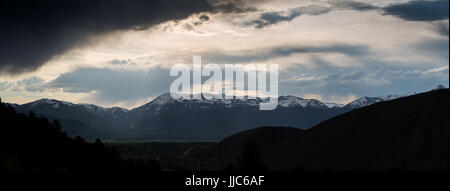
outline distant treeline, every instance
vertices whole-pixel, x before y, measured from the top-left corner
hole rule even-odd
[[[27,115],[17,113],[11,106],[4,104],[0,102],[0,171],[38,171],[61,172],[96,172],[119,171],[160,171],[159,165],[156,161],[148,160],[125,160],[118,154],[114,148],[107,147],[98,139],[93,143],[88,143],[82,137],[69,138],[66,133],[61,131],[61,125],[57,120],[51,121],[43,117],[37,117],[32,111]]]

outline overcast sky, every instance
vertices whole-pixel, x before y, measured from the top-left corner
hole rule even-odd
[[[317,1],[299,0],[192,0],[188,1],[164,0],[148,1],[140,0],[124,1],[120,0],[64,1],[43,0],[32,3],[23,0],[7,1],[0,8],[0,95],[5,102],[24,103],[43,98],[52,98],[78,103],[91,103],[107,107],[116,106],[131,108],[150,101],[157,96],[168,91],[173,78],[169,76],[170,66],[180,63],[192,64],[192,56],[201,55],[204,63],[229,64],[279,64],[279,90],[281,95],[294,95],[306,98],[315,98],[325,102],[347,103],[361,96],[376,96],[417,92],[429,90],[440,84],[449,86],[449,0],[424,1],[390,0],[321,0]]]

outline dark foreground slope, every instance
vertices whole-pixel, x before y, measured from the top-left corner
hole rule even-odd
[[[306,131],[299,129],[295,128],[273,127],[263,127],[259,128],[250,130],[235,134],[224,139],[217,144],[208,148],[204,149],[197,153],[193,153],[190,157],[199,158],[206,158],[215,159],[228,160],[232,161],[238,158],[242,152],[242,148],[245,143],[249,140],[254,141],[258,145],[259,149],[263,151],[271,147],[284,140],[288,139],[293,138],[304,133]]]
[[[433,91],[392,101],[379,103],[371,106],[355,110],[322,123],[304,133],[298,135],[294,138],[287,139],[265,151],[263,155],[269,169],[276,170],[302,169],[307,170],[448,170],[449,164],[448,158],[449,154],[449,91],[446,89]]]
[[[37,118],[33,112],[28,115],[18,114],[11,106],[0,103],[0,172],[9,171],[37,171],[60,172],[94,172],[117,171],[130,171],[141,170],[145,171],[158,170],[159,166],[150,161],[146,162],[142,161],[136,162],[123,160],[119,154],[114,149],[108,148],[99,140],[94,143],[87,143],[82,138],[78,137],[74,139],[68,137],[66,133],[61,131],[60,123],[56,121],[51,122],[44,118]]]

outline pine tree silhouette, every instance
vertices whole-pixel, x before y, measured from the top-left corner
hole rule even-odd
[[[36,171],[67,172],[94,172],[125,171],[160,171],[159,164],[155,161],[146,161],[138,165],[134,161],[129,162],[121,157],[115,149],[106,147],[99,138],[93,143],[89,143],[79,136],[74,139],[68,137],[66,133],[61,131],[62,127],[59,121],[55,120],[51,122],[47,119],[43,117],[37,117],[35,113],[31,112],[27,115],[17,113],[11,105],[0,103],[0,172],[5,171]]]
[[[248,139],[243,146],[242,153],[238,160],[238,165],[237,170],[240,171],[253,172],[257,172],[266,171],[266,167],[264,163],[261,161],[262,157],[261,152],[256,141],[252,140],[253,139]]]

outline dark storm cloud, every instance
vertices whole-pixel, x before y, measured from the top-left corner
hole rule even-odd
[[[287,22],[291,21],[300,16],[305,15],[316,15],[325,14],[331,11],[336,10],[356,10],[363,11],[379,9],[378,7],[365,3],[347,0],[342,0],[344,1],[338,0],[340,1],[329,1],[330,6],[325,7],[323,6],[318,6],[314,5],[306,6],[299,7],[283,11],[278,11],[262,13],[259,18],[246,24],[251,25],[257,28],[262,28],[282,22]]]
[[[36,91],[42,91],[45,89],[41,86],[44,84],[44,80],[42,78],[34,76],[33,76],[14,82],[0,82],[0,91],[12,90],[13,91],[21,91],[19,90],[24,89],[27,91],[33,92]]]
[[[331,11],[342,10],[347,10],[366,11],[377,10],[381,11],[386,15],[392,15],[405,20],[414,21],[435,21],[449,18],[449,1],[447,0],[424,1],[424,0],[419,1],[417,0],[404,3],[393,4],[386,7],[380,7],[366,3],[349,0],[332,0],[328,1],[329,7],[313,6],[299,7],[292,9],[283,11],[267,12],[261,14],[258,19],[245,24],[258,28],[262,28],[282,22],[289,22],[302,15],[318,15],[327,13]],[[445,28],[442,28],[441,32],[445,32]]]
[[[115,59],[113,60],[108,62],[109,64],[114,65],[124,65],[128,64],[128,61],[126,60]]]
[[[245,63],[261,61],[265,61],[274,58],[290,56],[294,54],[326,53],[336,53],[343,54],[351,56],[360,56],[368,54],[368,47],[356,45],[340,44],[331,44],[333,45],[313,46],[288,46],[278,47],[262,48],[253,50],[245,51],[241,51],[233,53],[222,53],[223,51],[208,52],[202,53],[202,54],[206,61],[217,63]]]
[[[194,26],[202,25],[204,23],[208,22],[210,19],[211,18],[207,15],[201,15],[198,19],[197,21],[192,22],[192,24],[186,24],[183,26],[186,30],[190,31],[194,30]]]
[[[291,21],[296,18],[300,16],[305,14],[308,15],[317,15],[326,13],[330,11],[331,9],[326,7],[314,6],[308,6],[304,7],[299,7],[291,9],[286,11],[268,12],[261,14],[259,18],[258,19],[251,22],[247,23],[247,25],[252,25],[256,28],[262,28],[285,21]]]
[[[246,11],[233,4],[240,1],[231,1],[219,4],[213,5],[207,0],[85,0],[10,0],[3,0],[0,4],[0,73],[15,74],[35,70],[47,61],[75,47],[85,45],[96,36],[117,30],[144,30],[154,25],[165,21],[182,19],[196,13],[205,12],[239,12]],[[206,16],[201,18],[205,20]]]
[[[328,2],[336,9],[346,9],[362,11],[372,10],[379,9],[378,7],[373,5],[361,2],[348,0],[333,0]]]
[[[439,59],[448,63],[449,57],[449,40],[444,40],[438,39],[428,40],[429,39],[416,43],[413,47],[415,50],[432,57],[436,59]]]
[[[434,23],[435,29],[438,33],[444,36],[450,37],[449,36],[449,22],[447,21],[438,21]]]
[[[395,4],[384,8],[385,14],[392,15],[396,16],[405,20],[416,21],[432,21],[445,19],[449,19],[449,0],[437,0],[435,1],[411,1],[406,3],[400,4]]]
[[[271,1],[269,0],[208,0],[209,3],[214,6],[215,12],[232,13],[241,13],[255,11],[258,10],[252,6],[264,2]]]

